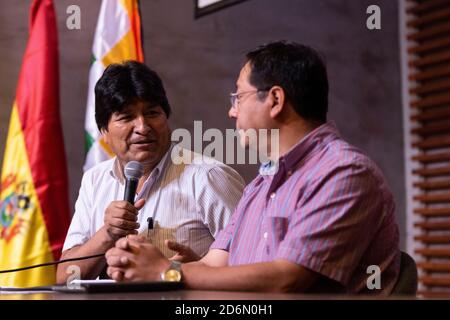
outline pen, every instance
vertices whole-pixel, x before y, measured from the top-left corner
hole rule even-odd
[[[154,218],[150,217],[147,219],[148,227],[147,238],[149,238],[150,230],[153,229],[153,219]]]

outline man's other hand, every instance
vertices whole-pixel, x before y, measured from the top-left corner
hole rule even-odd
[[[197,254],[189,247],[172,240],[165,240],[165,245],[171,250],[176,252],[176,254],[169,259],[171,260],[175,260],[183,263],[195,261],[199,260],[201,257]]]

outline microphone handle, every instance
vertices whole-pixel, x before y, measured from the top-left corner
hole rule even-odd
[[[135,196],[138,183],[138,179],[126,179],[124,195],[124,200],[134,205]]]

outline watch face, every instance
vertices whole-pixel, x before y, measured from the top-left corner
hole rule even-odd
[[[172,269],[168,270],[167,270],[164,275],[164,279],[165,281],[178,282],[181,280],[181,274],[178,270]]]

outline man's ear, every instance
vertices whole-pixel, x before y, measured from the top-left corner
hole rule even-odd
[[[268,94],[269,101],[270,101],[272,105],[270,110],[270,114],[271,118],[276,118],[283,110],[285,103],[285,94],[283,89],[279,86],[273,86],[270,90]]]
[[[101,139],[107,143],[108,145],[109,143],[108,139],[108,135],[107,132],[108,134],[107,128],[102,128],[101,130],[100,128],[101,138]]]

